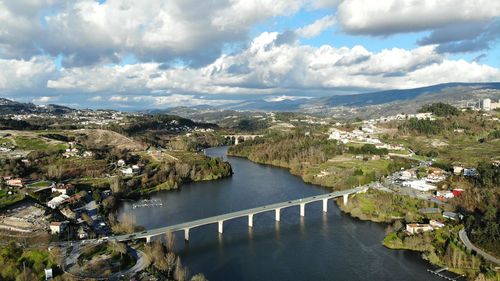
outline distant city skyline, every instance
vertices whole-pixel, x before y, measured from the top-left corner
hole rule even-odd
[[[260,98],[272,101],[401,88],[411,88],[449,82],[500,82],[500,2],[479,0],[432,1],[388,0],[383,1],[361,0],[273,0],[251,1],[245,0],[195,1],[187,0],[165,1],[134,1],[50,0],[28,1],[0,0],[0,97],[39,104],[57,103],[75,107],[138,108],[163,108],[175,106],[215,105]]]

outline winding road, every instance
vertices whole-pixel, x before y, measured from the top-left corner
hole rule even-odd
[[[463,229],[459,231],[459,235],[460,239],[462,242],[468,249],[473,250],[487,260],[498,265],[500,265],[500,259],[497,258],[491,255],[479,248],[473,245],[470,241],[465,230]]]

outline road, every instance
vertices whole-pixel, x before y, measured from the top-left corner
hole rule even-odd
[[[462,242],[468,249],[473,250],[478,254],[482,256],[485,259],[489,261],[498,265],[500,265],[500,259],[497,258],[487,253],[481,249],[473,245],[470,241],[465,230],[463,229],[459,231],[459,236]]]
[[[110,279],[112,279],[122,277],[128,277],[145,269],[149,264],[145,255],[144,252],[141,251],[131,247],[129,247],[129,251],[132,256],[136,259],[136,264],[130,268],[124,271],[118,272],[112,275]]]

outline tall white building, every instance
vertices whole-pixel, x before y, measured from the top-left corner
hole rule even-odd
[[[491,99],[487,98],[481,101],[481,109],[485,111],[490,111],[491,109]]]

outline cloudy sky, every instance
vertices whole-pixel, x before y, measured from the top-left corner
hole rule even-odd
[[[496,0],[218,0],[210,1],[184,0],[0,0],[0,97],[40,104],[56,103],[79,107],[103,107],[124,109],[157,108],[185,105],[217,105],[251,99],[279,100],[339,94],[347,94],[386,89],[419,87],[446,82],[483,82],[500,81],[500,1]]]

